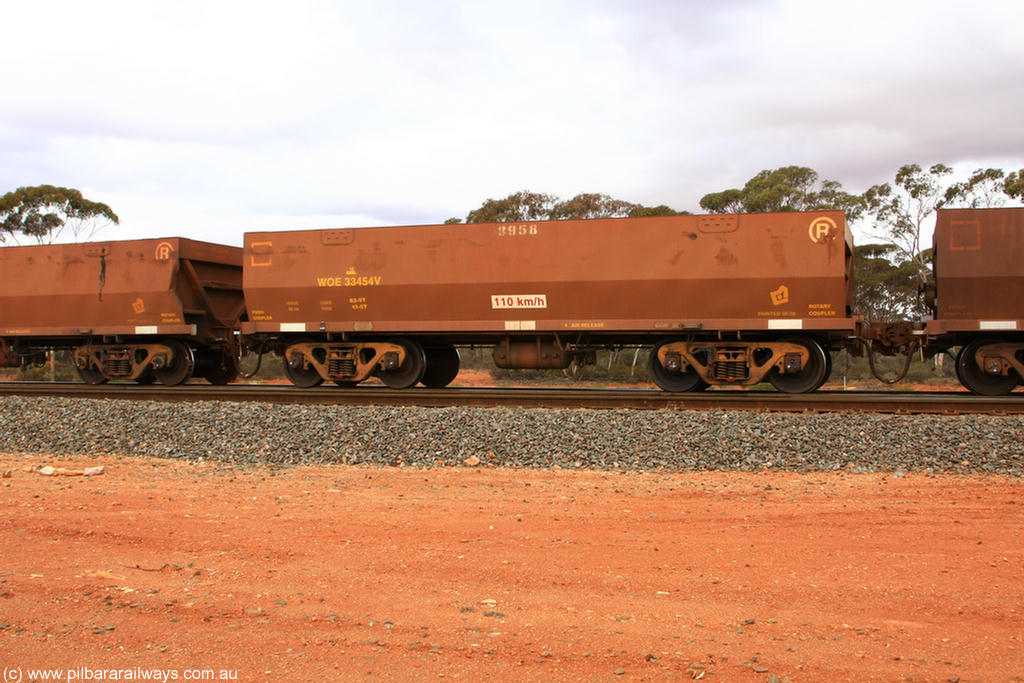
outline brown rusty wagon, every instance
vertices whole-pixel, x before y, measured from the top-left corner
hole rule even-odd
[[[957,376],[962,384],[975,393],[991,395],[1007,394],[1024,379],[1024,208],[997,208],[993,209],[946,209],[938,211],[933,242],[933,280],[927,288],[926,303],[935,317],[925,323],[923,332],[928,350],[933,353],[959,346],[956,365]]]
[[[800,213],[686,216],[484,224],[467,224],[247,233],[244,240],[244,286],[249,319],[241,327],[250,348],[275,348],[283,357],[287,374],[296,385],[313,386],[325,381],[351,386],[374,375],[393,388],[448,385],[459,371],[458,345],[492,345],[495,363],[501,368],[562,368],[592,361],[600,348],[640,345],[652,347],[650,366],[656,384],[669,391],[699,390],[712,384],[748,386],[767,380],[786,393],[813,391],[827,379],[831,365],[828,349],[847,345],[857,332],[859,322],[852,314],[852,240],[842,211]]]
[[[241,249],[180,238],[168,238],[61,245],[8,247],[0,249],[0,365],[15,366],[41,362],[50,349],[71,349],[78,372],[89,383],[119,380],[176,385],[195,375],[221,385],[237,377],[237,330],[243,311]]]

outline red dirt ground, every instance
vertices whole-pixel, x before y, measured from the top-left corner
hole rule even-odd
[[[1024,677],[1024,487],[1018,479],[956,475],[663,473],[635,474],[471,468],[404,469],[342,466],[269,470],[135,458],[44,459],[0,454],[0,576],[0,659],[6,682],[40,680],[30,670],[49,668],[81,680],[152,680],[155,669],[178,681],[207,672],[204,680],[275,681],[438,680],[493,681],[1012,681]],[[43,476],[33,471],[45,463],[70,469],[105,464],[105,475],[90,477]]]

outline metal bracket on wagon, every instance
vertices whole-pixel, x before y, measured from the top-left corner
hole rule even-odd
[[[889,355],[893,355],[910,346],[916,346],[919,342],[915,324],[907,321],[872,323],[863,328],[862,337],[871,343],[870,350],[876,351]]]

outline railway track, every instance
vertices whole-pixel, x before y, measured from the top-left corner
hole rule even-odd
[[[615,408],[645,410],[737,410],[761,412],[862,412],[908,414],[984,414],[1007,415],[1024,414],[1024,394],[993,397],[979,396],[961,392],[910,393],[892,392],[821,392],[793,395],[774,392],[742,391],[710,391],[682,394],[671,394],[655,390],[532,388],[462,388],[393,390],[381,387],[340,388],[336,387],[319,387],[308,389],[277,385],[246,385],[214,386],[203,384],[188,384],[172,387],[124,384],[89,385],[73,383],[0,382],[0,396],[10,395],[168,401],[220,401],[295,404],[401,405],[426,407],[469,406],[491,407],[502,406],[561,408]]]

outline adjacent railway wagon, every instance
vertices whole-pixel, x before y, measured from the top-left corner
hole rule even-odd
[[[962,384],[976,393],[992,395],[1009,393],[1024,378],[1024,208],[1002,208],[998,209],[947,209],[938,211],[933,243],[933,280],[926,291],[926,302],[935,317],[924,324],[925,345],[934,352],[958,346],[962,347],[956,362],[957,375]]]
[[[0,250],[0,364],[12,367],[42,361],[50,348],[72,349],[75,364],[82,379],[93,384],[118,379],[177,385],[195,374],[219,385],[237,377],[237,343],[235,334],[244,311],[242,288],[242,249],[179,238],[60,245],[7,247]]]
[[[493,345],[495,363],[502,368],[561,368],[593,360],[597,348],[651,344],[651,371],[658,385],[669,391],[699,390],[711,384],[750,385],[767,380],[784,392],[806,392],[820,387],[830,372],[829,349],[846,345],[856,336],[859,322],[852,314],[852,240],[842,211],[799,213],[689,216],[246,233],[244,240],[244,286],[249,319],[240,328],[250,348],[275,349],[283,356],[288,377],[297,385],[313,386],[326,380],[349,386],[375,376],[396,389],[414,385],[445,386],[458,374],[459,358],[455,345]]]

